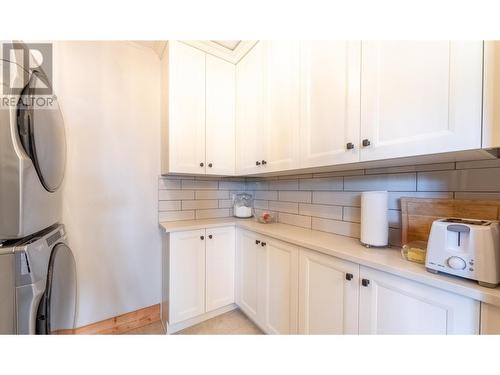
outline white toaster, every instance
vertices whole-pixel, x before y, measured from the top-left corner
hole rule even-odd
[[[432,225],[427,248],[426,263],[427,270],[434,273],[442,272],[478,281],[480,285],[488,287],[496,287],[500,282],[500,255],[499,222],[493,221],[451,218],[435,220]]]

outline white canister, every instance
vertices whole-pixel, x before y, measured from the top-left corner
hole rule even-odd
[[[388,219],[388,191],[370,191],[361,193],[361,233],[360,240],[364,245],[369,246],[384,247],[388,245],[388,236],[389,232]]]

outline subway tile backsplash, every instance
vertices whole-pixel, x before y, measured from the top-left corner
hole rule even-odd
[[[161,176],[158,183],[159,193],[159,221],[170,221],[217,218],[228,217],[232,215],[232,204],[231,197],[233,193],[245,191],[247,183],[244,178],[224,178],[181,176]],[[267,204],[267,200],[262,201]],[[279,194],[275,191],[276,196]]]
[[[254,196],[254,207],[258,213],[264,210],[274,213],[279,222],[306,228],[359,238],[360,230],[360,192],[371,190],[389,190],[389,212],[390,244],[401,245],[401,217],[400,196],[435,198],[474,199],[500,199],[500,160],[477,161],[382,168],[308,174],[263,178],[225,178],[178,176],[161,176],[158,183],[159,193],[159,221],[169,221],[226,217],[233,215],[231,197],[233,193],[246,191]]]

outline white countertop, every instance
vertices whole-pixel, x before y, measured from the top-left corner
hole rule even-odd
[[[480,286],[476,282],[448,275],[429,273],[423,265],[407,261],[401,257],[400,248],[367,248],[360,244],[358,239],[278,223],[270,224],[261,224],[251,219],[223,218],[224,219],[191,220],[159,223],[167,233],[181,231],[199,229],[234,225],[240,228],[255,232],[302,247],[340,258],[365,266],[370,267],[425,284],[475,299],[484,302],[500,306],[500,287],[493,289]]]

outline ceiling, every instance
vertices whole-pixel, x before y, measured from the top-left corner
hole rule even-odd
[[[166,47],[167,41],[148,41],[144,40],[146,41],[137,41],[137,43],[141,45],[149,48],[156,52],[160,58],[162,54],[165,47]]]
[[[235,64],[252,48],[256,41],[232,40],[201,40],[197,41],[194,40],[190,41],[182,41],[182,42],[191,46]],[[136,41],[134,42],[144,47],[152,49],[160,58],[167,45],[167,41],[146,41]]]
[[[204,40],[196,41],[190,40],[192,41],[181,41],[184,43],[225,60],[234,64],[237,64],[244,55],[255,45],[256,41],[236,40]]]
[[[242,40],[213,40],[211,41],[226,48],[232,51],[233,51],[237,48],[241,41]]]

